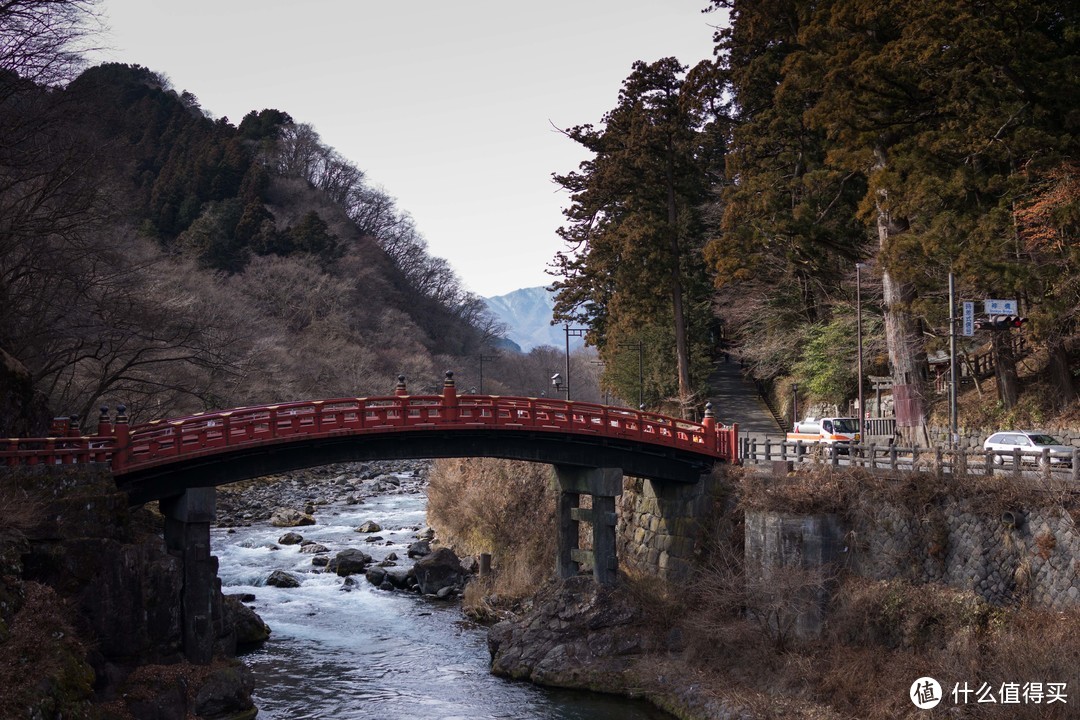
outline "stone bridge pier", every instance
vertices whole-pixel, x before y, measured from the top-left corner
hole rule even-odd
[[[183,584],[179,601],[184,655],[191,663],[208,664],[212,661],[215,638],[214,617],[214,602],[218,589],[218,559],[211,554],[210,541],[210,526],[216,516],[216,492],[214,487],[189,489],[179,495],[159,500],[159,507],[165,518],[164,538],[169,552],[181,559]]]
[[[617,576],[616,537],[616,497],[622,493],[623,470],[619,468],[585,468],[561,465],[555,465],[555,473],[559,488],[558,501],[558,546],[556,571],[561,579],[577,575],[582,565],[591,565],[595,581],[603,585],[614,585]],[[579,522],[588,522],[592,528],[592,550],[579,549]],[[592,499],[592,509],[579,507],[581,494],[589,494]]]

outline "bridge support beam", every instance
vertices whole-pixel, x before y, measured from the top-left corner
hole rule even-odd
[[[180,598],[183,651],[189,662],[208,665],[212,659],[215,636],[213,619],[214,599],[217,589],[217,558],[210,553],[210,525],[216,515],[216,495],[215,488],[190,488],[180,495],[160,500],[159,505],[165,520],[165,541],[170,552],[182,560],[183,585]]]
[[[594,578],[598,584],[613,585],[617,577],[615,498],[621,494],[623,471],[619,468],[586,468],[556,465],[556,478],[559,486],[558,509],[558,548],[556,569],[560,578],[567,578],[577,575],[583,563],[592,565]],[[579,549],[579,524],[582,520],[592,525],[592,551]],[[580,497],[583,493],[592,497],[592,509],[580,508]]]

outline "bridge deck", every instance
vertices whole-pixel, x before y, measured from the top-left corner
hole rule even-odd
[[[369,450],[387,453],[392,457],[417,457],[416,452],[431,452],[432,457],[464,456],[477,451],[476,437],[519,443],[504,456],[556,462],[572,457],[586,458],[591,448],[610,458],[627,458],[635,454],[660,456],[695,467],[736,458],[737,428],[717,425],[707,410],[704,422],[698,423],[633,409],[552,399],[470,395],[458,396],[450,379],[442,395],[345,398],[272,404],[206,413],[130,426],[121,412],[113,422],[104,416],[99,422],[99,435],[8,439],[0,448],[0,463],[9,465],[108,462],[123,486],[125,477],[163,476],[173,469],[200,467],[204,470],[214,461],[276,453],[284,459],[291,450],[321,448],[331,456],[345,458],[365,456],[357,448],[357,440],[380,441]],[[295,452],[281,462],[315,464],[309,453]],[[538,453],[529,452],[522,441],[542,445],[549,449]],[[418,448],[396,447],[413,439]],[[455,449],[455,438],[472,440]],[[490,449],[480,448],[481,454],[494,454]]]

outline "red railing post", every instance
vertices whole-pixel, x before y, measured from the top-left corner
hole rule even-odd
[[[112,434],[112,424],[109,415],[109,407],[103,406],[99,408],[100,413],[98,421],[97,432],[97,436],[108,436]]]
[[[715,418],[712,403],[708,401],[705,406],[704,416],[702,422],[704,429],[704,438],[706,446],[710,451],[716,453],[718,449],[718,439]]]
[[[399,375],[397,379],[398,381],[395,390],[395,396],[403,397],[408,395],[406,384],[406,379],[405,375]]]
[[[123,472],[129,461],[130,449],[129,421],[126,412],[126,406],[121,404],[117,408],[117,413],[113,427],[113,433],[116,443],[112,461],[112,468],[114,473]]]
[[[458,397],[452,371],[446,370],[443,390],[443,415],[446,423],[457,423],[459,411],[458,406]]]

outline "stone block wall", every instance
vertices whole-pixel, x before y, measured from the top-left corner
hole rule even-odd
[[[874,579],[904,578],[914,582],[941,582],[960,590],[972,591],[995,605],[1025,601],[1052,608],[1075,606],[1080,600],[1080,583],[1077,578],[1080,561],[1080,531],[1065,508],[1049,505],[994,514],[975,510],[968,499],[960,499],[921,509],[918,513],[907,507],[881,502],[872,513],[862,516],[850,531],[850,567],[863,576]]]
[[[1080,428],[1017,428],[1003,427],[996,430],[1031,430],[1035,432],[1051,435],[1066,445],[1080,447]],[[973,449],[981,449],[984,441],[992,432],[960,428],[958,433],[961,447]],[[948,428],[940,427],[930,427],[929,433],[932,444],[946,447],[949,443],[949,433]]]
[[[618,561],[623,568],[647,575],[675,581],[685,580],[692,573],[693,561],[708,533],[713,532],[711,511],[724,498],[717,475],[704,475],[694,484],[662,483],[630,477],[624,478],[623,492],[618,501],[617,550]]]
[[[860,575],[871,579],[902,578],[916,583],[937,582],[975,593],[994,604],[1029,602],[1052,609],[1080,605],[1080,531],[1067,508],[1049,498],[1032,501],[1029,507],[995,512],[974,505],[970,498],[945,498],[917,508],[869,495],[846,520],[829,521],[827,536],[836,539],[838,550],[829,556]],[[697,557],[708,543],[733,545],[731,537],[741,537],[747,559],[763,566],[789,563],[789,559],[767,557],[768,553],[791,550],[791,542],[773,542],[774,549],[765,548],[768,533],[755,531],[751,517],[746,517],[745,530],[718,475],[704,476],[695,484],[656,483],[627,476],[618,502],[617,561],[626,570],[677,582],[691,577]],[[783,515],[787,524],[798,521],[789,514]]]

